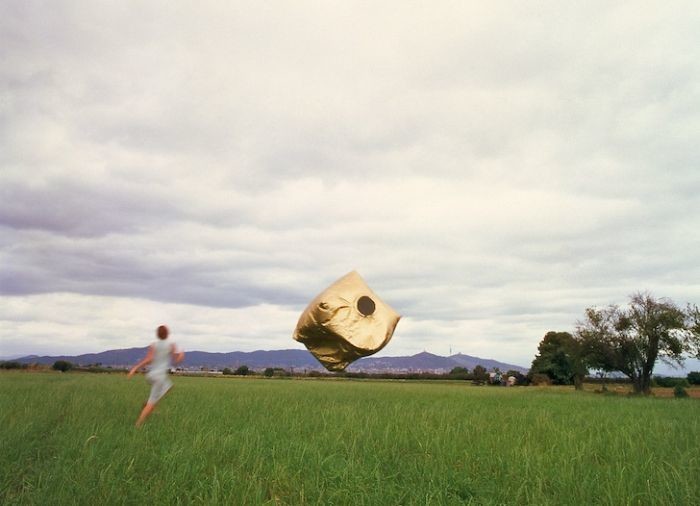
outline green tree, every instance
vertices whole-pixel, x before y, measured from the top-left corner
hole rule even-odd
[[[687,378],[688,383],[692,385],[700,385],[700,372],[696,371],[695,371],[688,373]]]
[[[0,368],[3,369],[20,369],[27,368],[29,364],[23,364],[19,362],[15,361],[0,361]]]
[[[474,380],[479,381],[486,381],[488,378],[488,373],[486,369],[486,368],[479,364],[473,369],[472,374]]]
[[[233,374],[236,375],[240,375],[245,376],[250,374],[250,370],[248,366],[246,365],[241,365],[235,370]]]
[[[687,388],[690,384],[686,378],[672,377],[654,376],[652,379],[652,385],[661,387],[670,388],[675,387],[679,385]]]
[[[674,397],[677,398],[687,398],[689,395],[685,389],[682,385],[676,385],[674,388]]]
[[[63,360],[56,360],[52,366],[53,369],[58,371],[65,372],[73,368],[73,364],[70,362]]]
[[[546,333],[538,347],[538,353],[532,363],[528,376],[532,379],[535,374],[546,374],[554,384],[563,385],[574,384],[577,389],[582,389],[583,379],[588,372],[585,363],[584,349],[581,342],[576,340],[570,333],[550,331]]]
[[[265,377],[273,377],[275,372],[274,368],[270,367],[269,367],[265,369],[264,374]]]
[[[603,309],[587,308],[584,322],[579,322],[576,333],[579,341],[587,351],[586,358],[590,367],[607,371],[620,371],[632,380],[634,392],[646,395],[650,393],[653,369],[658,359],[670,364],[682,365],[685,356],[700,356],[700,314],[695,306],[683,310],[669,299],[657,299],[647,293],[638,293],[631,296],[629,304],[623,308],[615,305]]]

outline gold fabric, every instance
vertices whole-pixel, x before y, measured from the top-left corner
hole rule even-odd
[[[315,298],[302,313],[293,335],[294,339],[303,343],[325,368],[331,371],[342,371],[352,362],[359,358],[371,355],[382,349],[390,340],[401,316],[380,299],[367,285],[357,272],[353,271],[336,281]]]

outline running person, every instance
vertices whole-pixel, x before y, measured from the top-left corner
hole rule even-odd
[[[152,364],[146,377],[151,386],[151,391],[148,400],[136,422],[136,427],[141,426],[151,413],[158,402],[170,389],[173,385],[168,377],[168,373],[172,363],[177,364],[181,362],[184,358],[184,351],[178,350],[174,342],[168,341],[169,330],[166,326],[162,325],[157,328],[158,340],[153,343],[149,347],[146,357],[132,368],[128,374],[129,379],[142,367],[148,364]]]

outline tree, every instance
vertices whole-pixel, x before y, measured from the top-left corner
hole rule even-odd
[[[577,390],[582,389],[583,379],[588,372],[585,363],[584,350],[580,342],[575,339],[569,332],[557,332],[551,331],[546,333],[538,347],[538,353],[532,363],[528,376],[532,379],[535,374],[544,374],[548,376],[553,384],[564,385],[574,384]]]
[[[459,366],[455,366],[448,374],[448,376],[453,379],[465,380],[470,378],[469,372],[467,368]]]
[[[658,359],[672,365],[682,365],[685,356],[700,356],[700,314],[695,306],[683,310],[669,299],[657,299],[647,293],[638,293],[631,296],[629,304],[625,307],[613,305],[603,309],[593,308],[586,309],[585,320],[577,325],[577,339],[586,351],[586,360],[590,367],[607,371],[618,371],[629,377],[632,381],[634,392],[649,395],[653,370]]]
[[[486,381],[488,378],[488,373],[486,369],[486,368],[481,365],[477,365],[473,370],[472,373],[473,379],[476,381]]]
[[[16,361],[0,361],[0,369],[24,369],[28,368],[28,364],[24,364]]]
[[[250,371],[247,365],[241,365],[235,370],[233,374],[236,375],[243,375],[243,376],[247,375],[251,372]]]
[[[682,385],[676,385],[674,388],[674,397],[677,398],[687,398],[689,395],[685,389]]]
[[[691,386],[689,382],[686,378],[675,377],[655,376],[652,379],[652,385],[667,388],[673,388],[679,385],[685,387]]]
[[[275,372],[274,368],[270,367],[269,367],[265,369],[264,373],[263,373],[265,377],[273,377]]]
[[[56,360],[52,366],[53,369],[58,371],[65,372],[73,368],[73,364],[70,362],[62,360]]]
[[[687,374],[687,381],[692,385],[700,385],[700,372],[696,371],[694,371]]]

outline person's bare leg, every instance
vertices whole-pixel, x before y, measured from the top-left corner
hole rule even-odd
[[[155,404],[147,403],[146,404],[141,412],[139,417],[135,424],[137,426],[135,427],[140,427],[145,421],[152,412],[155,406]]]

